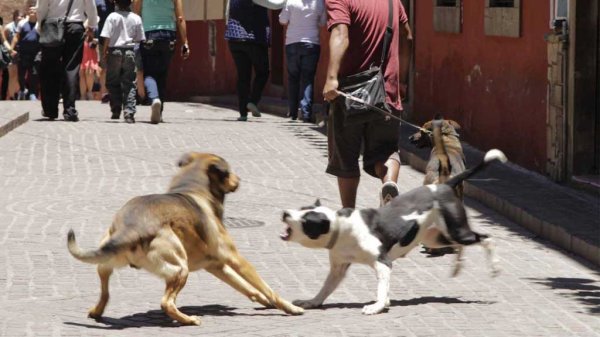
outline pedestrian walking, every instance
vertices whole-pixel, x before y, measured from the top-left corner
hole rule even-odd
[[[11,63],[11,52],[12,48],[10,43],[7,41],[4,30],[2,18],[0,16],[0,72],[2,72],[1,87],[1,95],[0,99],[5,100],[7,96],[9,76],[8,78],[8,68]]]
[[[113,12],[115,8],[114,1],[112,0],[95,0],[99,20],[98,23],[98,28],[96,31],[96,37],[100,46],[104,45],[103,39],[100,35],[103,29],[103,26],[109,14]],[[105,61],[103,58],[103,52],[99,52],[99,79],[101,99],[102,103],[109,103],[109,96],[108,92],[106,88],[106,80]]]
[[[98,40],[92,35],[87,34],[84,39],[82,62],[80,68],[80,100],[94,100],[93,90],[96,77],[100,75],[98,48]],[[85,22],[83,27],[87,27],[87,22]]]
[[[397,180],[400,167],[400,160],[398,147],[399,131],[399,123],[395,120],[373,112],[370,118],[356,122],[348,113],[348,108],[338,90],[340,81],[346,79],[351,75],[369,70],[374,65],[379,65],[384,78],[385,98],[383,104],[393,113],[398,114],[403,109],[399,93],[400,73],[407,69],[400,69],[399,54],[399,41],[402,29],[406,38],[413,39],[403,5],[399,0],[379,1],[325,0],[328,14],[328,29],[330,33],[330,57],[323,94],[326,100],[331,101],[328,128],[328,141],[329,161],[326,172],[337,177],[340,196],[343,207],[354,208],[360,177],[360,171],[358,161],[363,144],[363,169],[370,175],[380,179],[384,183],[380,192],[381,205],[399,194]],[[386,28],[391,25],[391,32]]]
[[[37,0],[37,15],[42,28],[39,32],[42,36],[51,32],[45,32],[43,28],[45,20],[66,18],[64,37],[64,43],[57,45],[42,45],[40,72],[41,79],[42,111],[42,116],[53,120],[57,118],[59,111],[58,107],[59,99],[62,93],[64,121],[79,122],[79,115],[75,105],[79,90],[79,70],[83,55],[84,34],[93,35],[98,23],[98,18],[94,0]],[[83,22],[88,18],[88,29],[84,28]]]
[[[12,50],[17,50],[18,60],[17,59],[19,85],[18,100],[37,100],[39,88],[39,75],[40,51],[39,34],[36,28],[37,20],[36,10],[33,6],[29,7],[27,17],[18,23],[16,33],[13,38],[11,46]]]
[[[229,0],[228,17],[225,34],[225,38],[228,42],[229,48],[235,63],[237,72],[237,82],[238,104],[240,116],[237,121],[246,121],[249,110],[255,118],[261,116],[258,105],[269,76],[269,59],[268,50],[270,43],[270,27],[267,8],[254,4],[252,0]],[[252,84],[252,72],[256,75]]]
[[[181,42],[181,55],[185,61],[190,55],[190,48],[188,42],[186,25],[183,10],[182,0],[134,0],[134,11],[141,15],[145,34],[145,42],[141,44],[140,48],[146,96],[151,102],[151,123],[156,124],[163,121],[163,113],[166,96],[166,86],[169,68],[176,45],[177,31]]]
[[[104,40],[103,53],[106,60],[106,84],[110,97],[111,119],[119,119],[122,111],[124,111],[124,120],[128,123],[135,123],[136,103],[136,50],[145,38],[141,16],[131,12],[131,0],[116,0],[117,9],[107,17],[101,35]]]
[[[2,82],[1,95],[2,99],[16,99],[19,87],[18,78],[17,53],[12,50],[8,50],[11,54],[11,61],[7,68],[3,70],[2,77]],[[16,33],[18,28],[18,24],[21,20],[22,16],[19,10],[15,10],[12,14],[12,21],[5,25],[3,31],[5,40],[10,46]]]
[[[313,106],[313,95],[314,81],[320,55],[320,27],[325,26],[327,17],[323,0],[288,0],[279,17],[280,23],[286,27],[286,55],[288,79],[288,113],[292,120],[297,120],[299,107],[302,114],[301,118],[306,122],[314,121]]]

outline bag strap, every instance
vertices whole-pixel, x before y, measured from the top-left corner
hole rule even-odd
[[[383,66],[385,58],[388,52],[389,46],[390,46],[393,34],[393,0],[388,0],[388,22],[384,36],[383,47],[380,63],[380,67]]]
[[[74,0],[69,0],[68,8],[66,13],[64,17],[64,18],[65,24],[67,20],[71,10]]]

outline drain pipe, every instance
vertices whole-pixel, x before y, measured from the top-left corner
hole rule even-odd
[[[564,181],[568,180],[567,164],[569,143],[568,108],[569,101],[568,96],[569,91],[568,86],[569,81],[568,78],[569,70],[568,72],[569,58],[569,32],[568,21],[565,19],[560,21],[562,33],[560,39],[562,46],[562,51],[563,55],[562,60],[562,72],[563,84],[562,88],[563,104],[562,108],[563,112],[562,118],[563,124],[563,135],[564,139],[563,146],[563,159],[561,165],[563,175],[562,180]]]

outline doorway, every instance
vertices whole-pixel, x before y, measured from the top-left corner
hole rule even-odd
[[[597,0],[582,0],[571,2],[573,10],[571,20],[571,42],[572,48],[570,58],[569,75],[570,84],[568,121],[569,145],[568,170],[573,182],[580,184],[585,184],[600,189],[600,26],[600,7]]]

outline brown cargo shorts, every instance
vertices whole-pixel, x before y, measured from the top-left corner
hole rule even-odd
[[[326,172],[335,176],[343,178],[352,178],[360,176],[359,159],[362,150],[364,171],[373,177],[377,177],[375,171],[375,163],[393,159],[400,162],[398,146],[399,142],[400,122],[394,119],[386,120],[385,116],[368,122],[352,124],[345,124],[345,107],[343,99],[339,98],[330,103],[328,125],[328,164]]]

